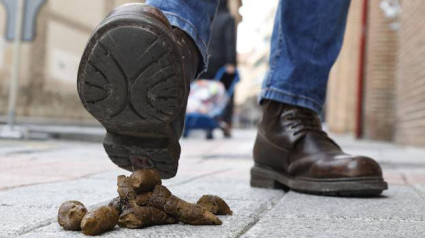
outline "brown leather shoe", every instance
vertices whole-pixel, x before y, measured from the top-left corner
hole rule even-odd
[[[78,75],[78,90],[81,101],[87,110],[106,128],[107,132],[104,141],[104,147],[111,160],[120,167],[130,171],[140,168],[148,168],[155,167],[160,171],[162,178],[169,178],[176,175],[180,150],[179,139],[183,129],[187,100],[189,92],[190,81],[196,76],[200,60],[198,50],[191,39],[180,30],[171,26],[166,17],[158,10],[145,4],[126,4],[116,9],[100,23],[92,35],[87,45],[81,60]]]
[[[255,164],[251,171],[251,187],[273,188],[281,186],[286,189],[291,189],[301,192],[325,195],[348,196],[375,196],[387,189],[387,183],[383,181],[382,171],[378,163],[370,158],[362,156],[352,156],[344,153],[339,146],[322,131],[320,120],[312,110],[265,100],[263,108],[263,118],[259,125],[257,137],[254,148],[254,158]]]

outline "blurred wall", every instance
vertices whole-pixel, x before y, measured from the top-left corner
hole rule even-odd
[[[363,113],[361,122],[363,138],[380,140],[393,141],[403,144],[425,146],[425,16],[425,1],[400,1],[368,0],[366,36],[366,58],[364,64],[365,69],[363,77],[364,82],[362,103]],[[346,35],[342,51],[332,71],[328,87],[328,98],[326,108],[328,125],[331,131],[341,133],[354,133],[356,120],[357,80],[359,73],[359,61],[360,49],[362,0],[352,1]],[[401,5],[401,11],[385,11],[385,5],[389,3]]]
[[[119,0],[48,0],[41,10],[37,21],[37,36],[33,42],[27,42],[22,44],[21,60],[22,59],[19,78],[19,84],[17,112],[18,120],[37,122],[56,121],[60,123],[94,123],[94,121],[83,108],[78,97],[76,87],[76,79],[78,64],[86,43],[94,27],[116,6],[130,2],[143,2],[141,1]],[[5,116],[7,108],[7,100],[13,49],[13,42],[4,42],[4,24],[0,24],[0,73],[0,115]],[[0,5],[0,22],[5,22],[6,16],[5,9]]]
[[[258,96],[261,90],[261,85],[264,77],[268,69],[268,64],[270,49],[270,43],[274,22],[275,12],[278,4],[278,0],[269,0],[265,2],[244,0],[243,5],[240,11],[243,16],[243,22],[239,25],[238,48],[238,66],[241,76],[241,80],[238,84],[236,90],[235,101],[236,105],[235,110],[235,125],[242,127],[253,127],[257,126],[257,122],[261,116],[261,111],[258,105]]]
[[[382,140],[392,140],[395,128],[395,102],[396,98],[395,89],[397,63],[398,45],[398,32],[389,28],[392,20],[386,17],[383,10],[380,7],[381,1],[369,1],[368,23],[366,52],[364,93],[363,110],[363,136],[366,138]]]
[[[396,103],[397,111],[395,120],[396,124],[395,140],[400,143],[404,144],[419,145],[425,145],[425,1],[419,0],[402,0],[402,11],[400,19],[401,25],[399,33],[399,48],[397,73],[397,88],[396,86],[397,99]]]
[[[326,119],[329,129],[336,133],[345,133],[355,131],[355,119],[357,88],[357,84],[356,77],[358,73],[359,61],[360,34],[362,29],[362,1],[359,0],[351,1],[350,10],[348,16],[346,32],[343,48],[330,74],[328,85],[327,102],[325,109],[326,111]]]

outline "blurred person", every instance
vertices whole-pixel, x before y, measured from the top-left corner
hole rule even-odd
[[[78,85],[79,95],[85,107],[107,130],[104,142],[105,149],[112,161],[122,168],[129,170],[156,167],[163,178],[170,178],[176,175],[180,153],[179,139],[183,129],[190,82],[198,76],[208,65],[207,47],[211,31],[211,23],[214,19],[219,0],[147,0],[147,5],[131,4],[120,6],[101,22],[90,39],[83,54],[78,74]],[[263,115],[258,127],[258,133],[253,152],[254,165],[251,171],[251,186],[268,188],[281,187],[307,193],[342,196],[377,196],[387,188],[387,183],[383,180],[381,166],[370,157],[347,155],[322,129],[318,116],[324,103],[329,72],[341,49],[350,1],[304,0],[279,0],[271,43],[270,68],[265,78],[260,99]]]
[[[208,48],[209,59],[207,70],[201,74],[200,79],[214,79],[218,71],[223,67],[225,67],[225,72],[220,80],[228,91],[235,77],[236,66],[237,62],[236,57],[236,21],[230,13],[228,7],[228,0],[221,0],[219,4],[216,16],[211,28],[211,35]],[[231,137],[231,130],[233,117],[234,99],[234,94],[230,99],[224,111],[222,118],[220,118],[220,126],[223,131],[224,136],[228,138]]]

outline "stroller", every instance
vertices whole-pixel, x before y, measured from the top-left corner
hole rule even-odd
[[[194,81],[191,85],[191,92],[189,96],[183,136],[185,138],[189,136],[191,130],[206,130],[206,139],[213,139],[213,133],[214,129],[220,128],[220,119],[223,115],[229,101],[233,96],[236,84],[238,83],[240,79],[238,70],[236,69],[234,78],[228,90],[226,91],[222,82],[220,82],[225,72],[225,68],[223,67],[217,72],[214,80],[200,80]]]

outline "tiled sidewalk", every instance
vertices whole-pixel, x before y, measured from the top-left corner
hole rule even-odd
[[[117,229],[103,236],[108,237],[367,237],[424,237],[425,231],[425,149],[399,147],[390,144],[371,142],[356,142],[347,137],[336,137],[336,139],[348,152],[369,155],[377,159],[383,166],[386,179],[390,184],[390,189],[379,198],[360,199],[356,198],[339,198],[315,196],[277,190],[255,189],[249,187],[249,170],[252,164],[251,152],[255,131],[236,131],[234,140],[221,139],[219,135],[215,141],[205,141],[202,136],[182,141],[183,152],[178,177],[164,182],[173,193],[194,203],[202,194],[216,194],[227,200],[234,211],[234,216],[222,217],[223,226],[193,226],[175,225],[155,227],[139,230]],[[116,176],[125,172],[115,167],[106,157],[100,144],[61,142],[38,142],[0,141],[0,237],[84,237],[79,232],[64,232],[56,223],[57,207],[65,200],[79,200],[91,207],[104,203],[116,196]]]

